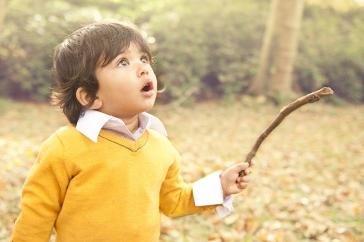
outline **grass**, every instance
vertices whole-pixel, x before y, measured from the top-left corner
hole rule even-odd
[[[338,107],[320,104],[310,104],[295,112],[282,123],[263,144],[256,157],[251,183],[248,189],[234,198],[235,212],[224,219],[219,219],[216,214],[208,214],[196,215],[174,219],[163,217],[161,241],[187,242],[192,241],[291,241],[364,241],[364,177],[364,106],[342,106]],[[278,113],[280,108],[248,100],[233,102],[203,103],[187,107],[169,106],[159,106],[153,111],[166,125],[170,138],[182,155],[182,174],[186,181],[191,182],[214,171],[243,160],[257,137],[262,132]],[[0,99],[0,242],[7,241],[14,221],[19,211],[18,206],[22,184],[36,156],[42,141],[66,121],[60,111],[47,105],[24,103],[15,103]]]

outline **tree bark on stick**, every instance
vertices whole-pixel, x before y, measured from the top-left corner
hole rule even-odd
[[[280,110],[279,114],[262,134],[259,136],[250,152],[248,154],[245,159],[245,162],[248,162],[250,166],[253,158],[256,154],[260,146],[263,142],[268,136],[288,115],[302,106],[308,103],[313,103],[319,101],[321,97],[331,95],[335,92],[330,88],[328,87],[324,87],[314,92],[308,94],[297,99],[293,102],[284,107]],[[244,170],[238,174],[241,176],[244,174]]]

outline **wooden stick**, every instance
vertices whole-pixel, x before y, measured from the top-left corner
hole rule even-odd
[[[256,154],[259,148],[262,143],[268,136],[284,119],[286,117],[292,112],[304,105],[308,103],[312,103],[316,102],[321,99],[319,98],[326,96],[331,95],[335,92],[331,89],[332,88],[326,87],[321,88],[321,89],[301,97],[297,99],[293,102],[284,107],[280,110],[279,114],[269,126],[259,137],[256,141],[253,147],[246,157],[245,162],[248,162],[250,166],[251,165],[251,161]],[[239,176],[243,176],[244,175],[244,171],[239,172]]]

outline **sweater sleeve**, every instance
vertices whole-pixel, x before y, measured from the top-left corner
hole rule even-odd
[[[193,194],[192,184],[188,184],[184,182],[181,176],[180,171],[180,156],[176,150],[175,160],[169,168],[165,179],[162,185],[160,193],[160,208],[162,212],[166,215],[171,217],[175,217],[187,215],[207,210],[211,210],[217,207],[216,205],[204,206],[195,206]]]
[[[35,242],[49,241],[50,236],[57,216],[61,208],[69,181],[71,177],[64,161],[63,154],[63,145],[57,136],[53,135],[48,140],[44,142],[36,161],[32,168],[23,188],[20,209],[20,213],[15,223],[12,236],[11,241],[18,242],[26,241],[29,242]]]

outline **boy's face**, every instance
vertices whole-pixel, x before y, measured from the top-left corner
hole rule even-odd
[[[96,77],[99,83],[99,89],[97,93],[98,99],[102,102],[102,106],[98,110],[107,114],[120,118],[130,118],[142,112],[150,110],[154,105],[157,93],[157,82],[156,77],[150,64],[149,58],[147,54],[140,51],[140,48],[135,43],[130,43],[129,48],[119,55],[107,65],[103,67],[99,66],[96,69]]]

